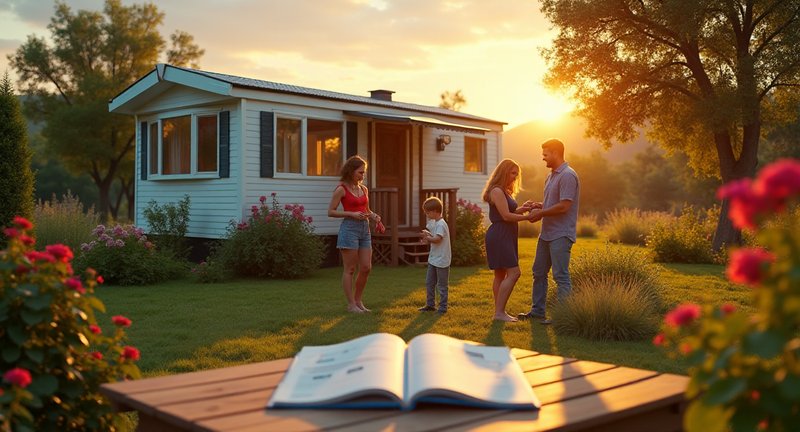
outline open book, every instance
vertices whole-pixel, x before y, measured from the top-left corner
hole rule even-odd
[[[407,344],[398,336],[386,333],[375,333],[338,344],[323,346],[305,346],[297,355],[268,403],[267,408],[389,408],[412,409],[419,403],[442,403],[501,409],[538,409],[540,403],[508,347],[485,346],[438,334],[425,334],[415,337]]]

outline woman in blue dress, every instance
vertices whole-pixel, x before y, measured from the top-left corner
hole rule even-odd
[[[521,188],[521,173],[519,165],[511,159],[505,159],[500,162],[491,175],[483,192],[482,199],[489,204],[489,217],[491,224],[486,233],[485,242],[488,265],[490,269],[494,271],[494,278],[492,287],[495,308],[493,320],[512,322],[517,321],[516,317],[509,315],[505,310],[509,298],[520,275],[518,260],[518,222],[530,220],[530,216],[523,214],[530,211],[533,204],[528,202],[518,207],[514,197]]]

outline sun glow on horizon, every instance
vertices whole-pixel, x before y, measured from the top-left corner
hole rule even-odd
[[[560,121],[565,118],[576,109],[576,104],[564,95],[549,93],[551,92],[545,90],[538,95],[525,107],[524,111],[529,113],[530,120],[536,120],[551,123],[555,123]]]

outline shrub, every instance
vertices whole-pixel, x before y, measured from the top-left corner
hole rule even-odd
[[[249,219],[240,223],[232,223],[227,235],[227,239],[215,255],[212,262],[219,261],[219,264],[230,269],[239,276],[246,276],[282,278],[298,278],[306,276],[319,267],[325,254],[325,246],[321,238],[315,235],[311,223],[313,218],[304,216],[304,205],[290,204],[280,207],[275,193],[271,193],[272,201],[271,207],[266,204],[267,197],[261,196],[259,206],[252,206]]]
[[[591,214],[589,215],[580,216],[577,223],[577,237],[596,237],[600,229],[597,217],[596,215]]]
[[[4,371],[4,379],[0,387],[0,431],[112,430],[126,424],[126,417],[115,413],[109,401],[98,392],[100,384],[130,378],[139,378],[140,372],[135,363],[139,358],[139,350],[125,344],[125,329],[131,321],[121,316],[114,317],[115,330],[103,333],[96,318],[96,311],[104,312],[104,305],[94,294],[96,286],[103,281],[93,270],[86,271],[83,276],[74,275],[71,265],[72,250],[61,244],[47,246],[43,252],[32,249],[33,240],[28,234],[32,226],[26,219],[16,218],[13,227],[4,231],[9,238],[9,248],[0,252],[0,362],[0,370]]]
[[[631,245],[645,245],[646,239],[654,225],[660,221],[668,220],[672,217],[664,213],[654,212],[642,212],[637,209],[623,209],[621,210],[615,210],[606,215],[606,219],[603,228],[610,241],[617,243],[621,243]]]
[[[216,260],[208,259],[199,263],[191,269],[192,276],[197,283],[218,283],[230,280],[233,275],[230,269]]]
[[[709,224],[708,214],[696,212],[690,207],[686,207],[675,223],[669,223],[661,222],[657,223],[647,238],[647,245],[654,253],[654,259],[659,262],[680,263],[715,263],[715,257],[713,253],[712,244],[713,223]]]
[[[34,209],[35,236],[41,244],[50,244],[61,243],[67,245],[73,250],[78,250],[81,244],[91,241],[91,232],[98,224],[100,219],[98,214],[93,208],[85,209],[77,196],[68,191],[59,200],[54,193],[50,201],[39,201]]]
[[[649,338],[657,331],[659,318],[652,300],[647,296],[648,290],[641,279],[631,279],[618,275],[601,274],[579,279],[574,285],[572,294],[562,301],[557,302],[553,307],[554,329],[559,333],[599,340],[629,341]]]
[[[682,304],[666,315],[661,333],[654,338],[654,343],[663,346],[672,358],[684,357],[688,360],[690,380],[686,395],[690,402],[683,424],[688,431],[721,430],[745,431],[764,430],[784,431],[797,430],[797,420],[800,415],[800,339],[797,332],[800,327],[800,229],[800,212],[787,212],[784,217],[792,219],[785,223],[769,223],[775,213],[782,213],[800,198],[800,160],[781,160],[765,167],[754,181],[744,179],[724,185],[718,192],[718,197],[730,200],[730,217],[735,227],[756,232],[761,247],[745,247],[732,251],[726,271],[727,278],[732,282],[751,286],[756,311],[749,315],[736,309],[733,304],[712,305]]]
[[[572,260],[570,266],[571,279],[576,291],[581,287],[590,285],[599,280],[605,280],[614,281],[618,284],[640,290],[642,297],[647,299],[656,311],[661,311],[663,306],[662,295],[664,288],[659,278],[659,270],[651,261],[645,252],[637,249],[610,245],[607,244],[604,250],[596,250],[576,255]]]
[[[189,251],[186,245],[185,238],[188,228],[189,221],[190,197],[186,195],[177,204],[169,203],[160,206],[155,200],[151,200],[143,211],[144,216],[150,229],[150,238],[156,245],[159,250],[172,253],[176,257],[184,259],[188,256]]]
[[[451,245],[452,257],[451,265],[456,266],[467,266],[480,264],[485,262],[485,235],[486,229],[483,223],[483,218],[482,209],[476,204],[460,198],[457,202],[457,210],[456,220],[457,232]]]
[[[34,176],[30,166],[32,153],[28,143],[26,123],[21,111],[19,101],[14,93],[7,71],[0,82],[0,156],[0,206],[0,228],[6,227],[15,215],[31,218],[33,208],[33,192]],[[6,245],[5,237],[0,236],[0,248]]]
[[[185,269],[183,263],[175,259],[171,253],[164,253],[157,250],[144,234],[142,229],[129,225],[116,225],[108,229],[103,225],[99,225],[91,232],[96,238],[88,243],[81,244],[81,253],[75,264],[78,269],[89,267],[93,268],[103,274],[107,282],[120,285],[141,285],[150,284],[183,276]]]

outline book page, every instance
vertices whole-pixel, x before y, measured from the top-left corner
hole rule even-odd
[[[338,344],[323,346],[306,346],[296,355],[292,364],[270,400],[268,407],[285,406],[312,406],[316,404],[333,404],[345,401],[349,398],[363,397],[375,393],[386,395],[399,402],[403,397],[404,352],[406,345],[400,337],[386,333],[376,333]]]
[[[533,409],[539,405],[538,401],[515,359],[511,356],[509,347],[484,346],[437,334],[425,334],[416,337],[410,342],[407,351],[408,397],[411,407],[418,401],[445,402],[499,408]]]

